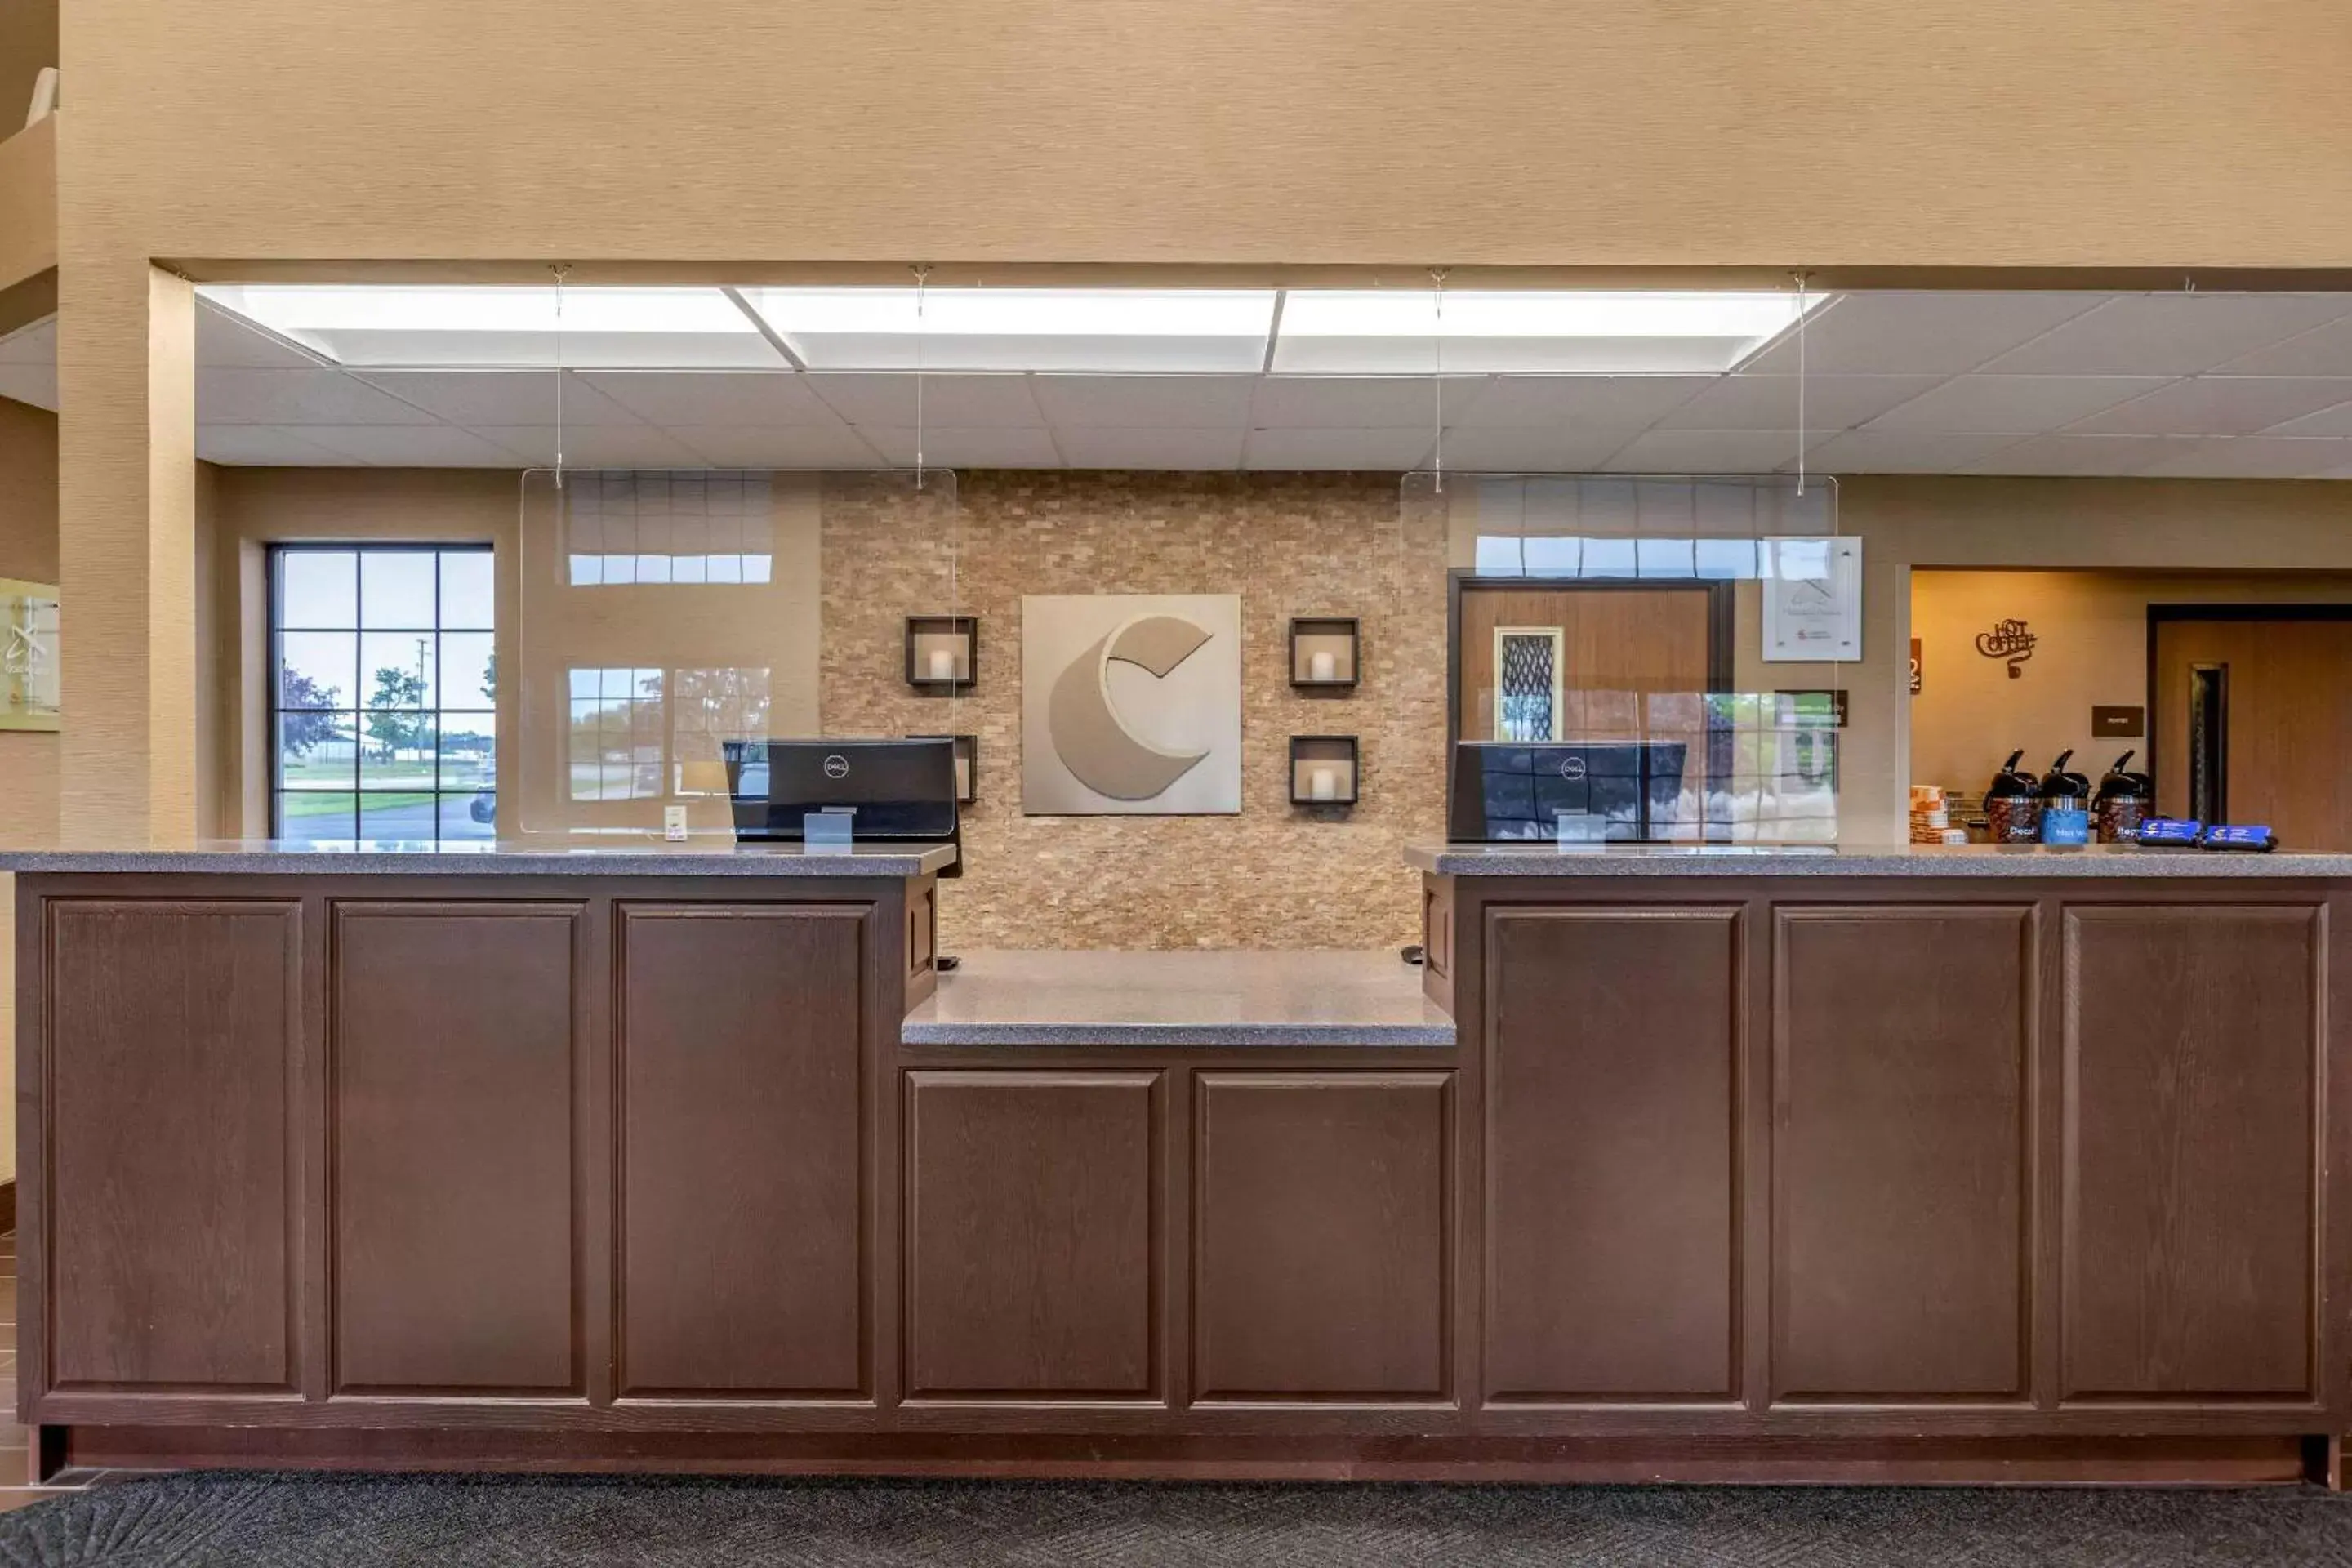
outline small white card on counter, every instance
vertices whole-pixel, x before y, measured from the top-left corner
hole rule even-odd
[[[679,842],[687,840],[688,837],[686,805],[671,805],[664,806],[663,822],[663,836],[666,841]]]

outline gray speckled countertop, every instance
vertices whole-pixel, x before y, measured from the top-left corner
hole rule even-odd
[[[940,975],[935,994],[916,1007],[902,1024],[901,1040],[908,1045],[1033,1045],[1255,1047],[1291,1046],[1444,1047],[1456,1043],[1453,1019],[1423,994],[1421,969],[1402,963],[1395,952],[1187,952],[1026,951],[965,952],[960,969]]]
[[[857,845],[845,851],[807,850],[796,843],[737,844],[724,837],[674,844],[654,837],[547,837],[543,838],[449,843],[391,840],[310,844],[259,840],[210,841],[182,848],[0,850],[0,872],[184,874],[535,875],[903,878],[936,872],[955,862],[956,849],[946,844]]]
[[[2092,846],[2076,848],[1979,846],[1797,847],[1643,845],[1561,848],[1551,843],[1412,845],[1403,852],[1407,864],[1424,872],[1464,877],[1799,877],[2224,878],[2236,879],[2352,878],[2352,855],[2147,849],[2124,846]]]

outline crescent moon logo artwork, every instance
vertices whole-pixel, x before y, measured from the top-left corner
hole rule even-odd
[[[1109,666],[1115,661],[1128,662],[1163,680],[1213,636],[1192,621],[1176,616],[1153,615],[1131,618],[1103,637],[1070,663],[1052,688],[1047,721],[1055,750],[1068,771],[1088,788],[1115,800],[1139,801],[1156,797],[1210,754],[1208,751],[1172,751],[1138,737],[1119,716],[1109,694]]]

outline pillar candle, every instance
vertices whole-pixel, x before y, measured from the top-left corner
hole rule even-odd
[[[929,678],[934,680],[951,680],[955,675],[955,658],[952,651],[945,648],[934,648],[929,652]]]

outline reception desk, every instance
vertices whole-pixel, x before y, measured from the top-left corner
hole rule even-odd
[[[932,879],[953,853],[295,854],[266,849],[0,856],[18,874],[23,1340],[19,1405],[47,1467],[210,1464],[1237,1476],[2267,1480],[2328,1473],[2347,1412],[2347,1074],[2337,1047],[2352,861],[2081,854],[1715,855],[1431,847],[1410,857],[1424,875],[1427,966],[1386,954],[979,953],[936,972]]]

